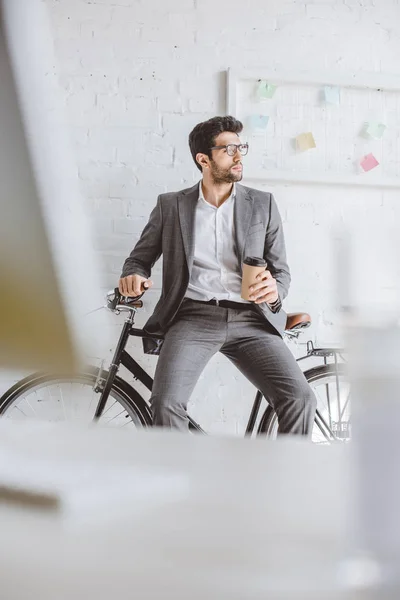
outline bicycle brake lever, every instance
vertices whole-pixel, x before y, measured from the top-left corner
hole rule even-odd
[[[143,292],[139,295],[134,297],[130,297],[121,295],[118,288],[114,288],[114,294],[115,292],[114,298],[111,303],[111,309],[115,309],[118,304],[124,304],[128,306],[130,303],[135,302],[141,298],[143,296],[144,292]]]

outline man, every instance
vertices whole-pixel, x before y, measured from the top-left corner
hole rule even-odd
[[[278,416],[280,433],[307,435],[311,433],[316,405],[315,397],[296,361],[281,337],[286,323],[286,315],[280,306],[289,289],[290,275],[287,264],[282,224],[274,198],[271,194],[240,185],[243,170],[242,158],[249,148],[238,139],[244,126],[232,116],[213,118],[196,126],[188,137],[191,154],[202,175],[202,180],[190,189],[161,195],[137,244],[124,264],[118,290],[125,296],[137,296],[152,285],[149,277],[154,264],[163,253],[163,281],[161,297],[145,327],[146,332],[165,335],[161,345],[144,348],[149,353],[159,353],[151,400],[154,425],[188,430],[186,406],[199,376],[212,356],[219,351],[229,358],[239,369],[271,402]],[[267,262],[267,269],[251,289],[251,302],[241,299],[242,260],[247,256],[263,257]]]

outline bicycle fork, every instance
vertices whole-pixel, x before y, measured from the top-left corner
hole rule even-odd
[[[97,405],[93,420],[98,420],[101,416],[105,407],[118,370],[121,363],[122,353],[123,353],[129,337],[131,328],[134,322],[134,315],[133,311],[126,320],[116,347],[112,361],[110,365],[108,376],[106,380]]]

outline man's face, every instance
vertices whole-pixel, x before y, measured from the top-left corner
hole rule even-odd
[[[215,184],[226,183],[240,182],[243,176],[242,169],[242,154],[237,149],[233,156],[229,155],[226,148],[221,148],[212,150],[211,159],[209,162],[210,174],[212,179]],[[241,144],[240,138],[235,133],[229,132],[223,132],[215,138],[214,146],[225,146],[229,144]]]

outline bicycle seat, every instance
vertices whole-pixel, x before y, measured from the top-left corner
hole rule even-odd
[[[300,329],[309,327],[311,324],[311,316],[306,313],[287,313],[287,318],[285,330],[288,331],[295,329]]]

